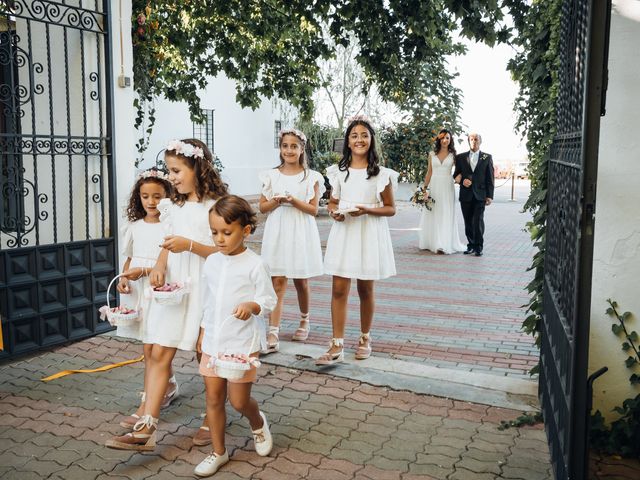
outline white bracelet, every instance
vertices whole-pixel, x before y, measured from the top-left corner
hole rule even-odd
[[[190,240],[190,243],[189,252],[192,252],[193,242],[193,240]]]

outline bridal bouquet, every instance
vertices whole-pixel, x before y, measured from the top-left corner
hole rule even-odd
[[[425,208],[430,211],[431,211],[435,202],[435,199],[429,195],[427,197],[428,189],[423,186],[425,185],[419,185],[410,200],[412,203],[421,208]]]

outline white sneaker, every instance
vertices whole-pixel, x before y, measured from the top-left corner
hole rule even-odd
[[[229,455],[226,449],[223,455],[218,455],[213,453],[205,458],[202,462],[198,464],[194,470],[194,474],[200,477],[205,477],[210,476],[216,473],[220,467],[221,467],[229,461]]]
[[[272,436],[270,432],[267,420],[264,414],[260,411],[259,413],[263,420],[263,425],[260,429],[252,431],[256,453],[261,456],[267,456],[271,452],[273,445]]]

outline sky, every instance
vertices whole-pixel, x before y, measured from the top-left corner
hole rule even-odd
[[[483,140],[481,150],[491,153],[496,162],[521,161],[526,157],[526,148],[518,133],[514,132],[515,116],[513,109],[513,103],[517,95],[517,84],[511,80],[510,75],[506,70],[506,65],[515,52],[510,46],[500,44],[490,48],[487,45],[466,40],[468,52],[463,56],[449,58],[449,66],[460,74],[453,83],[463,91],[463,106],[460,116],[461,120],[468,128],[481,134]],[[457,151],[463,149],[456,145]]]

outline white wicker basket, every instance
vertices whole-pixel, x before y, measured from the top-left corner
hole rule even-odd
[[[251,367],[251,363],[242,363],[216,358],[214,364],[216,375],[223,378],[234,380],[241,379]]]
[[[176,305],[182,302],[183,298],[188,292],[188,287],[186,283],[177,289],[169,292],[158,291],[151,287],[151,293],[154,300],[160,304],[165,305]]]
[[[217,356],[211,359],[216,375],[222,378],[233,380],[241,379],[252,366],[259,366],[260,362],[255,358],[250,357],[250,351],[245,353],[235,355],[247,360],[242,362],[222,359]],[[259,333],[257,328],[254,328],[254,331],[251,345],[255,345]],[[226,317],[220,325],[221,329],[226,321],[234,319],[233,315]]]
[[[123,274],[119,274],[113,278],[108,287],[106,297],[107,301],[107,305],[102,307],[100,310],[102,319],[106,318],[112,326],[129,326],[140,321],[140,310],[137,306],[131,313],[121,313],[117,311],[117,307],[111,307],[109,301],[111,288],[114,283]]]

